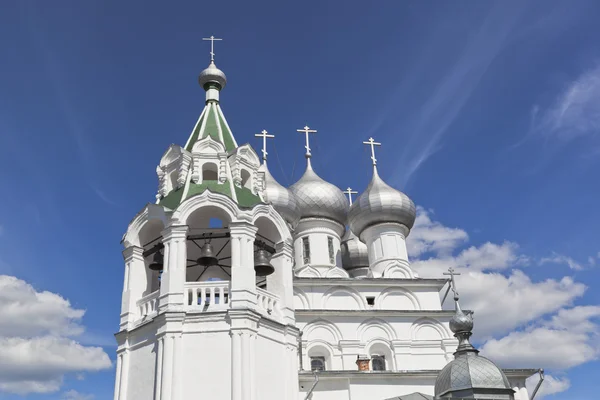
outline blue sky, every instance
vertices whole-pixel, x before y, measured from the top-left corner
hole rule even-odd
[[[200,39],[213,34],[225,40],[216,44],[217,64],[229,77],[220,102],[238,143],[260,144],[253,134],[265,129],[277,135],[271,153],[270,171],[285,186],[296,181],[304,168],[303,137],[295,131],[306,124],[318,130],[312,146],[315,170],[324,178],[343,188],[364,189],[370,178],[369,151],[360,143],[371,136],[383,143],[377,155],[381,177],[410,196],[421,208],[422,243],[430,247],[412,254],[416,263],[460,261],[489,251],[506,257],[489,265],[468,264],[478,272],[512,278],[516,268],[530,280],[522,287],[561,281],[552,292],[563,300],[481,338],[480,344],[493,355],[493,346],[546,329],[556,334],[561,316],[581,313],[582,358],[567,365],[556,364],[551,373],[565,390],[546,399],[588,399],[596,391],[591,378],[600,374],[598,325],[600,247],[598,243],[600,150],[600,29],[597,23],[600,5],[595,1],[381,2],[369,9],[364,2],[215,2],[101,1],[4,1],[0,18],[1,71],[0,80],[0,182],[5,193],[0,215],[0,274],[15,276],[40,291],[49,291],[69,300],[71,309],[85,310],[84,318],[70,317],[85,333],[60,333],[87,346],[100,346],[114,360],[113,333],[117,330],[123,274],[120,239],[132,217],[148,202],[152,202],[157,189],[156,166],[169,143],[184,144],[203,106],[204,94],[195,79],[208,62],[208,44]],[[114,369],[94,373],[83,367],[80,371],[66,371],[61,386],[50,394],[25,394],[26,399],[55,399],[87,393],[100,400],[112,398]],[[549,301],[543,289],[517,310]],[[441,245],[434,232],[450,233],[450,245]],[[545,358],[524,360],[541,367]],[[573,288],[564,278],[587,287]],[[13,399],[7,389],[0,398]]]

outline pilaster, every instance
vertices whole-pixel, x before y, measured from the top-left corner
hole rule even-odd
[[[239,310],[229,309],[228,313],[231,323],[231,328],[230,332],[231,340],[231,363],[232,367],[231,386],[231,400],[259,400],[257,397],[255,369],[256,371],[256,341],[258,326],[258,322],[261,316],[250,310]]]
[[[290,243],[281,242],[276,245],[276,251],[270,261],[274,268],[274,273],[267,277],[267,286],[271,292],[277,295],[281,300],[281,310],[283,317],[285,323],[291,324],[295,324],[293,285],[293,254],[292,247]]]
[[[144,260],[142,247],[130,246],[123,251],[123,255],[125,263],[125,272],[121,311],[120,322],[120,330],[131,328],[136,319],[139,317],[137,307],[137,301],[143,297],[148,285],[147,281],[148,277]]]
[[[162,274],[159,301],[159,312],[170,311],[182,311],[184,304],[184,286],[186,277],[187,239],[188,226],[184,225],[168,226],[162,233],[164,248],[164,268]]]
[[[231,308],[254,308],[256,305],[256,276],[254,268],[254,244],[256,233],[258,229],[250,223],[240,222],[230,223],[231,247],[231,295],[230,302]]]

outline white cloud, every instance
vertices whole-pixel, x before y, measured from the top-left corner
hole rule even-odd
[[[72,308],[67,300],[56,294],[45,291],[39,292],[26,282],[10,276],[0,276],[0,357],[0,391],[22,394],[33,393],[48,393],[58,391],[62,384],[64,375],[68,373],[77,373],[87,371],[93,372],[111,367],[111,361],[102,348],[85,346],[75,341],[72,337],[84,333],[84,328],[80,323],[85,311]]]
[[[524,271],[547,262],[559,262],[575,268],[573,259],[555,254],[543,260],[535,260],[520,253],[518,245],[507,241],[501,244],[488,243],[461,249],[462,241],[446,241],[446,235],[440,235],[441,244],[437,244],[435,236],[428,236],[429,226],[435,226],[439,232],[461,231],[456,228],[448,228],[430,219],[430,213],[419,207],[420,218],[426,223],[416,224],[414,229],[418,240],[417,249],[435,249],[437,245],[444,249],[434,257],[413,261],[412,265],[421,277],[439,277],[451,266],[462,274],[456,278],[462,306],[475,311],[474,341],[483,341],[482,352],[504,367],[544,368],[563,370],[599,358],[598,326],[595,320],[600,314],[600,306],[573,306],[575,301],[583,296],[587,287],[568,276],[560,278],[533,281]],[[568,380],[549,380],[548,389],[552,384],[553,390],[567,390]],[[422,237],[432,237],[427,243]],[[427,250],[416,254],[427,254]]]
[[[551,257],[545,257],[540,260],[540,264],[553,263],[560,264],[564,264],[568,265],[570,269],[578,271],[583,269],[584,267],[579,263],[570,257],[554,253]]]
[[[441,255],[447,255],[460,245],[464,244],[468,239],[468,235],[464,230],[456,228],[449,228],[436,221],[432,221],[428,212],[422,208],[418,206],[418,212],[412,232],[408,237],[407,243],[409,254],[413,257],[418,257],[424,254],[431,252]]]
[[[600,64],[595,67],[585,72],[568,84],[565,88],[557,97],[550,107],[543,109],[538,106],[534,106],[532,131],[537,135],[550,136],[566,141],[583,136],[593,136],[598,135],[600,128]]]
[[[80,393],[74,390],[70,390],[62,394],[62,400],[92,400],[94,399],[94,395]]]
[[[563,392],[570,388],[571,384],[569,378],[557,378],[550,375],[546,375],[545,378],[536,395],[536,400],[540,400],[549,395],[558,393]],[[530,395],[531,396],[539,380],[539,376],[537,374],[527,380],[527,388]]]

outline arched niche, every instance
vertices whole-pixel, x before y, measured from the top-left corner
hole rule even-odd
[[[305,292],[298,288],[294,288],[294,307],[296,310],[301,309],[310,309],[310,302]]]
[[[252,188],[252,177],[250,172],[246,169],[242,169],[240,174],[241,182],[241,186],[247,188],[251,190]]]
[[[357,332],[357,339],[363,343],[369,342],[375,339],[381,339],[387,341],[393,340],[397,338],[397,334],[391,325],[387,322],[381,319],[376,318],[372,318],[365,321],[358,327]]]
[[[218,179],[218,167],[216,163],[210,162],[206,162],[202,164],[202,182],[209,181],[217,181]]]
[[[392,287],[382,291],[376,300],[375,305],[377,309],[396,310],[420,310],[421,308],[417,297],[410,291],[406,289]]]
[[[434,319],[430,318],[423,318],[414,322],[411,328],[411,336],[412,340],[418,340],[437,341],[451,337],[445,327],[438,321]]]
[[[345,286],[335,286],[324,293],[322,300],[322,308],[332,310],[355,310],[359,309],[361,310],[366,308],[363,298],[355,289]]]
[[[144,250],[148,250],[162,242],[161,232],[163,231],[165,227],[162,220],[158,219],[152,219],[147,221],[139,231],[139,241],[140,245]],[[144,296],[159,289],[159,283],[160,275],[158,271],[154,271],[148,268],[149,264],[153,261],[155,255],[150,255],[144,259],[145,270],[146,274],[146,287],[143,294]]]
[[[303,340],[310,342],[316,341],[320,341],[332,344],[333,345],[337,345],[342,338],[342,334],[338,327],[326,320],[320,319],[311,322],[307,324],[303,330]]]

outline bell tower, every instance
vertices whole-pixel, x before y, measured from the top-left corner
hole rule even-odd
[[[201,393],[210,393],[210,398],[240,400],[275,400],[296,398],[299,392],[297,343],[298,337],[293,308],[293,280],[292,237],[289,225],[265,198],[259,157],[249,144],[238,145],[220,107],[220,94],[227,82],[225,75],[214,63],[214,41],[219,40],[211,36],[211,62],[198,78],[206,94],[205,106],[184,147],[172,144],[163,155],[156,170],[159,184],[155,203],[146,205],[131,221],[123,238],[125,269],[120,328],[116,336],[118,344],[114,400],[177,400],[193,398]]]

